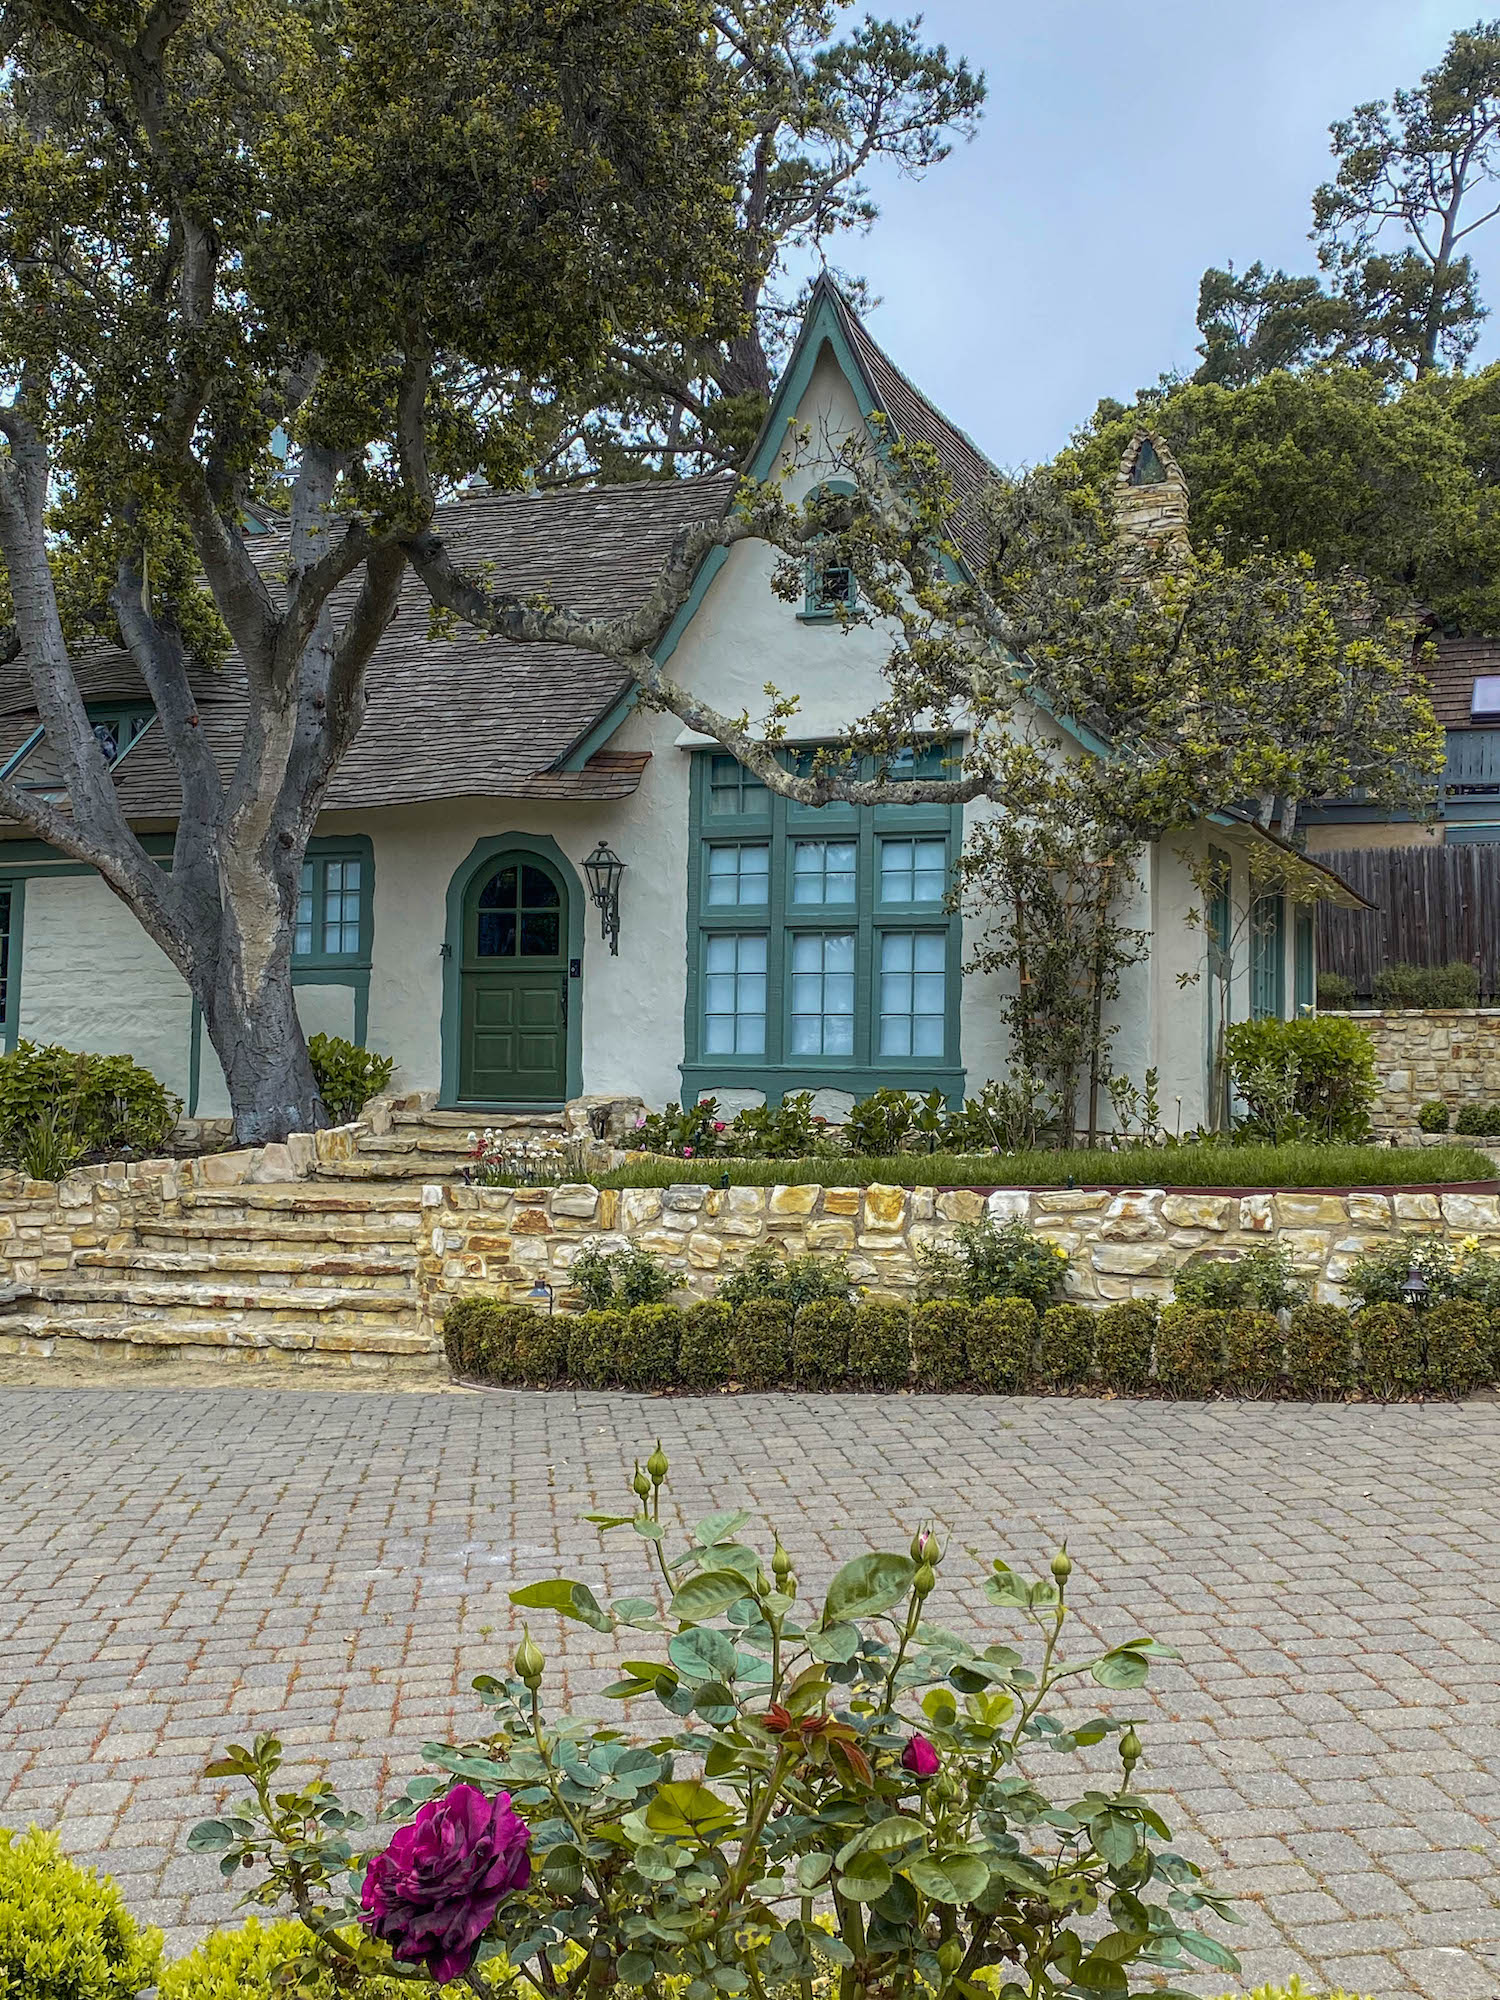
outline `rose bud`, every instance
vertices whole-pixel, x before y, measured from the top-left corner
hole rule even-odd
[[[925,1779],[934,1776],[940,1768],[941,1760],[935,1746],[922,1734],[913,1734],[903,1750],[900,1761],[903,1768],[916,1777]]]

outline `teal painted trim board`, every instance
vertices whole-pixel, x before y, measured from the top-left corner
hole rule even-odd
[[[467,892],[475,876],[504,853],[536,854],[549,861],[561,876],[568,892],[567,957],[583,965],[587,898],[576,870],[551,836],[516,832],[481,838],[453,874],[447,889],[442,974],[440,1106],[463,1109],[459,1095],[464,905]],[[582,1096],[582,1035],[584,978],[568,978],[566,1099]],[[495,1104],[473,1108],[498,1110],[506,1107]]]
[[[26,880],[24,876],[7,877],[0,873],[0,888],[9,892],[10,902],[4,1009],[0,1027],[5,1055],[12,1053],[17,1044],[24,951],[24,915]]]

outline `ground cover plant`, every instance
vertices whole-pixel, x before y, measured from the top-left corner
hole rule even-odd
[[[725,1185],[819,1184],[829,1186],[891,1185],[988,1188],[1105,1187],[1231,1188],[1347,1188],[1445,1184],[1495,1180],[1496,1165],[1486,1154],[1463,1144],[1416,1147],[1317,1144],[1235,1145],[1205,1143],[1164,1148],[1083,1149],[995,1154],[904,1153],[882,1157],[837,1156],[776,1160],[715,1160],[685,1165],[681,1158],[638,1158],[611,1170],[586,1172],[581,1178],[600,1187],[664,1187],[685,1182]]]
[[[1237,1968],[1232,1951],[1200,1925],[1205,1916],[1234,1921],[1134,1781],[1144,1751],[1129,1699],[1172,1648],[1135,1635],[1101,1651],[1070,1624],[1072,1561],[1061,1549],[1041,1577],[1018,1575],[1002,1556],[954,1561],[932,1528],[919,1525],[907,1549],[869,1551],[842,1566],[820,1599],[803,1597],[793,1557],[775,1534],[760,1548],[743,1539],[751,1513],[728,1509],[688,1526],[662,1508],[669,1465],[659,1446],[636,1469],[624,1510],[590,1517],[605,1531],[634,1535],[646,1572],[636,1593],[603,1604],[585,1581],[555,1578],[510,1593],[523,1613],[561,1615],[616,1638],[628,1652],[607,1696],[634,1705],[631,1730],[550,1711],[546,1657],[527,1627],[510,1669],[474,1682],[487,1717],[470,1741],[428,1746],[429,1774],[413,1779],[370,1830],[323,1778],[292,1789],[274,1737],[231,1748],[208,1775],[246,1780],[249,1794],[191,1835],[260,1904],[295,1911],[312,1935],[309,1957],[340,1969],[344,1985],[403,1971],[419,1988],[462,1979],[481,2000],[594,2000],[620,1989],[706,2000],[833,1992],[842,2000],[928,1991],[938,2000],[1047,2000],[1077,1991],[1125,1996],[1177,1971]],[[958,1623],[999,1625],[978,1644],[956,1637],[934,1616],[939,1581],[960,1571]],[[1112,1743],[1118,1760],[1076,1771],[1069,1758]],[[1110,1714],[1092,1710],[1099,1691],[1124,1698]]]

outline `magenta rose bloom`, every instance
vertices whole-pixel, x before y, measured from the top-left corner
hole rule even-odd
[[[934,1745],[922,1734],[913,1734],[902,1752],[900,1761],[903,1768],[917,1778],[927,1778],[936,1774],[940,1767],[940,1757]]]
[[[462,1977],[471,1967],[477,1946],[504,1897],[530,1882],[529,1830],[512,1808],[508,1792],[490,1799],[475,1787],[461,1784],[421,1807],[411,1824],[398,1828],[386,1850],[370,1858],[362,1890],[362,1922],[389,1947],[398,1962],[422,1962],[439,1984]]]

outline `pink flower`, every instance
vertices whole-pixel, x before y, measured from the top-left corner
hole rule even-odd
[[[684,1145],[682,1149],[682,1158],[687,1159],[694,1157],[695,1149],[689,1145]]]
[[[726,1125],[724,1121],[715,1121],[713,1125],[713,1130],[717,1133],[723,1133],[726,1129]]]
[[[923,1735],[914,1733],[903,1750],[900,1761],[903,1768],[915,1777],[928,1778],[936,1774],[940,1767],[940,1757],[934,1745]]]
[[[412,1823],[396,1830],[387,1849],[370,1857],[363,1887],[361,1921],[388,1946],[397,1962],[422,1963],[439,1984],[461,1978],[470,1968],[479,1942],[507,1894],[525,1887],[530,1880],[529,1832],[503,1791],[491,1800],[475,1787],[460,1784],[421,1807]]]

